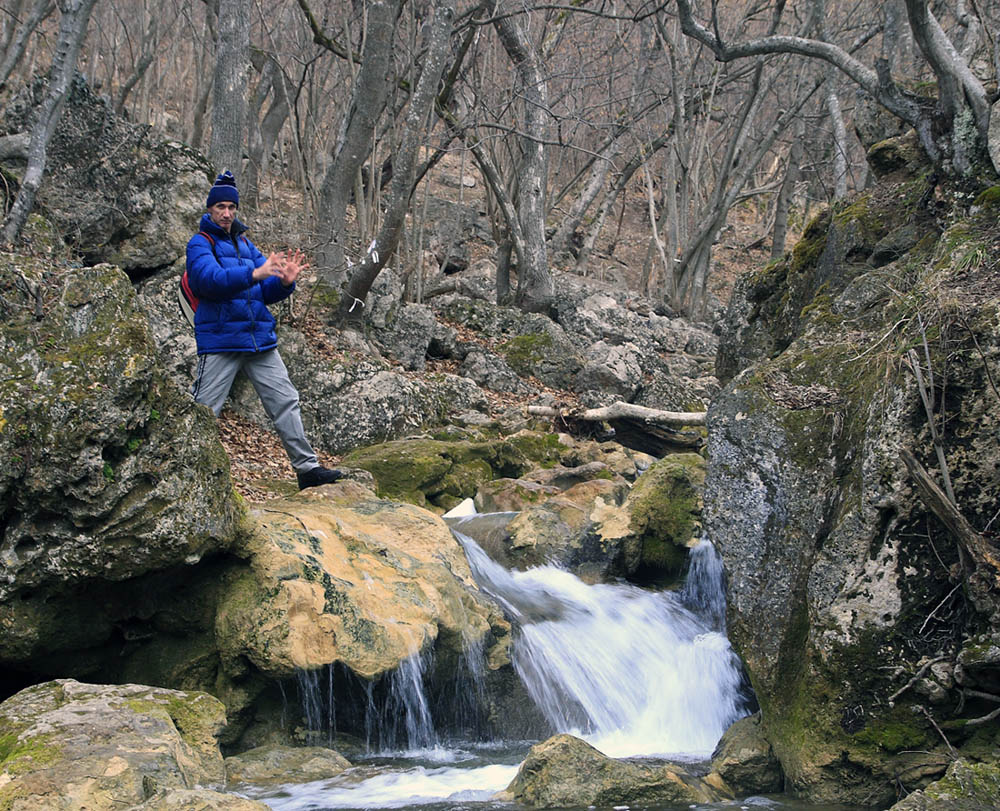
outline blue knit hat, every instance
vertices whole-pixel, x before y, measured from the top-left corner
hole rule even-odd
[[[229,170],[225,170],[223,173],[219,174],[207,197],[206,208],[210,208],[215,204],[222,201],[229,201],[239,205],[239,194],[236,184],[235,178]]]

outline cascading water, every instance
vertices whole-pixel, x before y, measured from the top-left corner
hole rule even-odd
[[[625,584],[587,585],[570,573],[551,565],[512,573],[493,561],[465,531],[486,538],[514,514],[495,514],[454,520],[452,527],[464,547],[477,583],[502,606],[516,627],[512,658],[524,685],[555,732],[569,732],[585,738],[609,756],[660,756],[706,758],[726,728],[747,711],[740,690],[740,668],[724,634],[725,605],[721,562],[712,544],[703,542],[691,550],[689,574],[680,592],[652,592]],[[506,764],[471,753],[474,743],[445,752],[438,743],[423,683],[426,660],[414,655],[392,675],[386,700],[376,709],[371,682],[366,684],[368,700],[364,721],[370,752],[374,744],[383,755],[388,746],[422,751],[424,761],[391,771],[305,785],[258,797],[277,811],[330,808],[381,808],[484,801],[511,781],[524,750]],[[462,701],[473,702],[481,688],[482,650],[471,647],[456,685]],[[303,703],[310,720],[334,719],[331,680],[329,709],[314,698]],[[302,677],[299,691],[318,690],[322,679]],[[455,765],[443,767],[449,756]]]
[[[618,757],[640,755],[708,755],[726,728],[744,713],[739,664],[723,632],[724,602],[721,565],[711,544],[702,542],[693,556],[693,571],[684,592],[651,592],[627,585],[587,585],[570,573],[550,565],[521,572],[508,572],[491,560],[457,525],[455,531],[465,548],[477,581],[520,622],[514,649],[514,664],[525,686],[554,729],[582,736],[607,754]]]

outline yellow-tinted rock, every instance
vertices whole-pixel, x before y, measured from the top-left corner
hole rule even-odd
[[[287,499],[269,502],[255,513],[258,524],[245,548],[251,564],[248,570],[231,584],[221,602],[216,628],[222,654],[232,660],[243,655],[265,674],[283,678],[297,669],[312,669],[338,661],[363,677],[372,677],[395,668],[402,660],[426,648],[442,634],[450,645],[483,638],[501,618],[492,604],[480,598],[462,550],[442,519],[415,505],[380,500],[358,483],[347,481],[305,491]]]

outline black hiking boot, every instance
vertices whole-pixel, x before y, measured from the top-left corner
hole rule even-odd
[[[319,466],[297,474],[298,485],[300,490],[325,484],[333,483],[343,478],[343,472],[338,469],[329,469],[322,466]]]

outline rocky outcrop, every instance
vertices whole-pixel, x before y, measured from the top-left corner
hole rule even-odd
[[[112,636],[120,619],[108,605],[121,603],[121,599],[94,601],[86,592],[175,567],[189,567],[228,548],[240,528],[244,513],[232,493],[227,461],[209,411],[197,406],[162,373],[147,323],[124,273],[107,265],[58,273],[21,262],[21,272],[38,284],[45,303],[42,319],[33,319],[28,309],[12,312],[0,325],[0,453],[5,461],[0,468],[0,560],[0,664],[20,668],[77,649],[99,645]]]
[[[954,225],[938,237],[921,206],[929,190],[925,175],[907,175],[905,164],[884,185],[813,222],[789,258],[743,278],[726,318],[729,327],[719,353],[719,375],[729,383],[710,409],[704,524],[723,557],[727,571],[730,638],[746,665],[762,711],[761,729],[781,763],[789,788],[814,801],[885,805],[894,800],[897,781],[913,786],[941,774],[950,759],[940,731],[959,749],[984,755],[995,743],[967,723],[996,708],[952,680],[959,651],[997,620],[996,574],[982,561],[960,560],[953,537],[922,502],[899,455],[907,448],[938,472],[913,366],[920,363],[925,380],[934,375],[935,419],[945,423],[943,448],[960,510],[980,532],[994,517],[1000,486],[993,470],[998,461],[992,426],[1000,423],[1000,403],[989,383],[1000,343],[990,273],[978,259],[982,239],[996,239],[996,208],[972,204],[964,191],[943,187],[936,191],[939,210],[948,205]],[[925,228],[923,237],[905,256],[876,268],[873,255],[884,236],[909,222]]]
[[[223,705],[210,695],[158,689],[140,685],[91,685],[65,679],[27,688],[0,704],[0,807],[16,809],[67,808],[109,809],[135,806],[153,797],[159,791],[225,784],[223,760],[215,736],[226,722]]]
[[[755,714],[738,720],[725,732],[712,755],[711,767],[738,796],[778,793],[782,791],[784,782],[780,764],[776,757],[770,744],[762,734],[760,726],[760,716]]]
[[[914,792],[891,807],[890,811],[979,811],[983,809],[1000,807],[1000,767],[995,763],[973,763],[963,760],[957,760],[949,766],[945,776],[923,789]]]
[[[211,172],[206,159],[178,142],[164,142],[152,137],[148,126],[130,123],[114,114],[109,99],[94,94],[79,75],[73,82],[55,133],[48,147],[46,173],[35,204],[54,225],[60,236],[91,263],[113,262],[134,277],[171,265],[180,257],[203,210]],[[5,105],[0,135],[30,132],[46,87],[44,80],[38,80]],[[24,167],[20,161],[10,161],[4,166],[19,173]]]
[[[350,762],[335,751],[324,747],[303,747],[272,746],[256,748],[225,759],[226,778],[230,785],[244,784],[263,785],[288,782],[291,775],[297,782],[310,782],[334,777],[350,767]]]
[[[534,808],[548,808],[590,806],[642,805],[716,802],[732,796],[715,774],[701,780],[674,765],[650,766],[610,758],[580,739],[563,734],[536,745],[530,751],[514,779],[500,798]]]
[[[245,660],[270,678],[287,678],[299,670],[313,670],[332,663],[343,663],[354,673],[370,679],[398,667],[401,662],[432,647],[439,638],[444,646],[457,646],[456,657],[467,643],[505,644],[509,627],[492,604],[479,597],[461,548],[441,519],[412,505],[382,501],[356,483],[347,481],[309,490],[287,500],[272,500],[255,513],[259,526],[245,548],[251,568],[234,580],[222,596],[216,622],[216,634],[224,663],[234,670]]]

